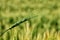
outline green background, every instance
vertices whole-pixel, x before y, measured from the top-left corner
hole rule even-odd
[[[37,15],[39,16],[34,18],[33,18],[25,22],[20,25],[19,25],[16,27],[12,29],[5,33],[4,34],[1,38],[0,36],[0,40],[60,40],[60,0],[0,0],[0,33],[1,33],[7,29],[11,27],[11,25],[12,25],[18,21],[19,21],[25,18],[31,17]]]

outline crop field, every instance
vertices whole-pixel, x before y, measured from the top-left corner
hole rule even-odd
[[[0,40],[60,40],[60,0],[0,0]],[[19,21],[22,21],[24,19],[28,19],[28,20],[14,27],[11,26],[14,24]],[[36,16],[36,17],[29,19],[27,18],[31,17],[35,16]],[[3,31],[4,33],[2,36]],[[13,27],[11,28],[13,29],[9,29],[10,28]],[[8,29],[10,30],[6,31]]]

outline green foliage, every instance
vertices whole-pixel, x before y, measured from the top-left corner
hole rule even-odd
[[[32,40],[34,39],[35,36],[37,38],[38,33],[38,29],[36,28],[35,28],[32,33]]]
[[[9,23],[12,24],[14,23],[14,20],[11,16],[9,19]]]
[[[41,17],[41,22],[44,23],[48,23],[49,21],[49,19],[44,16]]]
[[[56,4],[51,8],[54,10],[58,9],[58,6]]]
[[[17,38],[16,36],[17,40],[19,40],[19,34],[17,32]]]
[[[24,28],[21,24],[19,27],[22,31]]]
[[[5,40],[2,38],[0,38],[0,40]]]
[[[5,25],[1,25],[1,30],[4,30],[5,29]]]
[[[6,9],[7,8],[3,8],[1,5],[0,7],[0,11],[5,11]]]
[[[50,24],[52,27],[53,25],[57,27],[58,25],[58,20],[54,19],[56,20],[52,20]]]
[[[16,7],[10,6],[9,7],[9,11],[12,12],[18,11],[18,9],[14,8]]]
[[[7,31],[6,40],[10,40],[11,37],[9,31],[8,33]]]
[[[2,34],[3,36],[0,38],[0,40],[11,40],[11,36],[13,36],[13,38],[14,40],[20,40],[21,39],[21,40],[27,40],[28,38],[32,40],[43,40],[44,39],[45,40],[46,36],[45,35],[47,35],[47,38],[48,40],[58,40],[56,39],[57,38],[57,35],[59,37],[58,34],[55,34],[57,32],[59,33],[60,30],[60,27],[58,23],[58,21],[60,18],[58,19],[55,18],[55,16],[58,17],[58,15],[60,16],[60,12],[59,12],[60,11],[59,8],[60,8],[60,5],[59,5],[60,4],[60,1],[59,0],[56,1],[56,0],[0,0],[0,36]],[[29,17],[29,16],[38,15],[39,17],[36,18],[36,19],[32,19],[32,20],[26,19],[24,21],[21,22],[20,23],[22,23],[25,22],[26,20],[28,20],[28,24],[26,24],[25,23],[20,25],[20,26],[19,23],[15,25],[13,25],[13,27],[11,27],[10,29],[8,29],[10,25],[10,24],[12,25],[13,24],[20,19],[25,17]],[[2,31],[4,31],[6,29],[10,30],[9,32],[6,33],[5,35],[3,35]],[[1,21],[1,18],[3,18],[6,17],[7,19],[6,19],[6,22],[8,22],[6,25],[4,22],[5,19]],[[14,28],[15,26],[19,25],[18,28],[12,29],[12,28]],[[51,33],[49,34],[49,32],[48,32],[45,34],[46,31],[47,31],[47,29],[48,29],[48,31],[50,31]],[[27,34],[28,37],[26,38],[25,34]],[[51,16],[48,16],[49,13],[49,11]],[[55,29],[55,32],[53,32],[53,29]],[[15,31],[17,34],[13,34]],[[54,38],[55,36],[54,35],[56,35],[56,38]],[[48,10],[45,12],[45,10]],[[53,11],[50,11],[50,10],[53,10]],[[2,25],[1,22],[3,22]],[[11,35],[11,32],[13,35]],[[7,19],[9,19],[8,21]],[[10,29],[12,29],[12,31]],[[39,36],[38,34],[40,34]],[[48,36],[48,34],[50,35]],[[14,37],[13,35],[15,35]],[[49,28],[46,28],[49,27]],[[57,14],[59,14],[57,15]],[[3,15],[1,16],[1,15]],[[50,20],[50,19],[52,19]],[[48,25],[48,24],[50,24]],[[21,36],[21,35],[23,35]],[[53,35],[51,36],[51,35]],[[41,8],[41,9],[40,8]],[[55,18],[55,19],[54,18]],[[46,24],[46,25],[45,24]],[[18,33],[17,33],[18,32]],[[48,38],[49,37],[49,38]],[[50,37],[51,37],[51,38]],[[32,38],[32,39],[31,38]],[[41,39],[40,38],[41,38]],[[49,38],[50,38],[50,39]]]
[[[43,23],[38,23],[36,27],[39,28],[44,29],[44,27]]]
[[[34,9],[34,8],[27,6],[20,9],[23,11],[28,12],[29,10],[31,13]]]

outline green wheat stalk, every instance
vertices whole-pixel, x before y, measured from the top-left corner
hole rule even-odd
[[[35,17],[36,17],[38,16],[34,16],[32,17],[26,18],[21,21],[19,21],[11,26],[12,27],[8,29],[1,33],[0,32],[0,37],[6,32],[9,30],[10,30],[14,28],[20,24],[25,22]]]

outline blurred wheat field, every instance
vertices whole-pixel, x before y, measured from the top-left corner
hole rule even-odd
[[[4,34],[4,35],[0,37],[0,40],[60,40],[60,0],[0,0],[0,33],[1,33],[7,29],[9,29],[11,26],[12,25],[18,21],[31,16],[38,15],[38,17],[31,19],[25,22],[10,30],[5,33]]]

